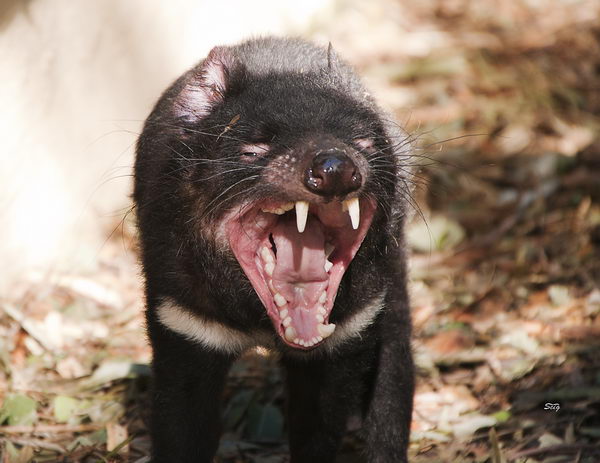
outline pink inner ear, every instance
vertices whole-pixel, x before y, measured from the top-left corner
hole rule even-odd
[[[222,100],[227,88],[227,83],[228,76],[233,64],[233,60],[225,47],[214,47],[204,61],[189,73],[186,79],[186,83],[184,87],[176,98],[175,111],[175,116],[193,120],[197,120],[207,116],[211,112],[212,108]]]

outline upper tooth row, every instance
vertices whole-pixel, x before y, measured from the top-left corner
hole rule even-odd
[[[275,208],[263,208],[262,211],[281,215],[295,207],[297,228],[299,233],[303,233],[305,229],[307,221],[309,207],[309,203],[306,201],[297,201],[294,203],[287,203]],[[360,222],[360,208],[359,199],[356,197],[354,198],[343,201],[342,206],[342,211],[348,211],[351,221],[353,229],[357,229]]]
[[[320,336],[315,336],[310,340],[306,341],[302,339],[296,338],[295,338],[293,342],[299,345],[301,345],[305,347],[311,347],[316,344],[322,341],[324,337]]]
[[[274,214],[281,215],[295,207],[293,202],[288,202],[290,203],[286,203],[274,208],[262,208],[261,210],[264,212],[272,213]]]

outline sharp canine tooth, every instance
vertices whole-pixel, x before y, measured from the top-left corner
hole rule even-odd
[[[268,275],[271,276],[273,275],[274,268],[275,266],[274,262],[268,262],[265,266],[265,270]]]
[[[277,294],[274,294],[274,299],[278,307],[280,307],[284,306],[287,302],[285,298],[279,293],[275,293]]]
[[[294,339],[295,341],[297,335],[296,331],[293,327],[289,326],[288,326],[285,331],[285,339],[290,342],[294,342]]]
[[[288,309],[287,308],[282,310],[279,313],[280,317],[282,320],[287,318],[289,313]]]
[[[322,324],[317,324],[317,329],[320,335],[324,338],[326,338],[331,335],[334,331],[336,327],[336,325],[334,324],[330,324],[326,325]]]
[[[288,316],[284,318],[282,322],[283,326],[287,328],[291,324],[292,320],[290,316]]]
[[[321,304],[325,303],[327,295],[326,291],[323,291],[320,297],[319,298],[318,302]],[[320,310],[322,307],[319,308],[319,309]],[[324,311],[324,308],[323,309]]]
[[[309,206],[309,203],[306,201],[296,201],[295,206],[297,226],[299,233],[303,233],[306,225]]]
[[[343,209],[347,209],[350,216],[351,221],[353,229],[357,229],[359,225],[360,221],[360,209],[359,200],[357,197],[349,200],[344,201],[343,205]]]
[[[326,259],[324,266],[324,269],[327,273],[333,267],[333,263]]]

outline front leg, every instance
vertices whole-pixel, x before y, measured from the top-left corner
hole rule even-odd
[[[342,438],[346,430],[347,421],[353,412],[359,413],[367,384],[366,379],[370,374],[373,357],[370,349],[365,349],[360,352],[315,359],[284,358],[283,362],[287,372],[288,403],[291,463],[333,463]]]
[[[406,463],[413,403],[414,385],[414,369],[410,341],[410,323],[406,299],[401,297],[400,302],[388,303],[387,310],[382,313],[377,325],[379,344],[377,366],[374,377],[365,420],[368,463]]]
[[[232,356],[219,353],[187,340],[149,317],[149,332],[153,349],[153,369],[154,377],[153,400],[151,419],[151,430],[153,463],[208,463],[212,462],[218,446],[221,429],[221,397],[228,370],[233,360]]]

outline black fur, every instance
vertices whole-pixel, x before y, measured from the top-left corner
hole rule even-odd
[[[363,414],[368,462],[405,462],[412,408],[413,378],[403,233],[408,181],[402,164],[410,155],[409,139],[375,104],[351,70],[336,57],[333,50],[322,49],[302,41],[269,38],[249,41],[235,47],[216,48],[204,61],[181,77],[163,94],[150,116],[138,141],[134,189],[146,286],[148,331],[152,345],[155,380],[152,424],[153,462],[211,462],[220,438],[220,397],[228,370],[239,352],[227,353],[190,340],[166,327],[158,320],[157,308],[167,299],[203,320],[210,320],[256,338],[281,354],[281,362],[287,373],[291,462],[333,462],[349,416],[358,410]],[[283,343],[252,286],[218,228],[227,214],[249,201],[269,200],[326,203],[332,199],[320,197],[303,188],[299,174],[313,155],[311,145],[322,139],[334,139],[347,146],[365,178],[358,195],[376,199],[377,210],[361,247],[343,276],[329,320],[341,327],[353,314],[360,313],[374,296],[387,289],[383,309],[361,335],[328,350],[324,345],[306,351]],[[269,144],[269,151],[264,156],[242,152],[245,145]],[[280,161],[284,153],[297,154],[297,166],[285,168]],[[358,139],[369,139],[373,146],[356,146]]]

